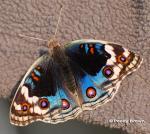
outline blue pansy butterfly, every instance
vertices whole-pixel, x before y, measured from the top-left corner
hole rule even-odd
[[[97,40],[84,39],[80,40],[73,41],[62,47],[56,40],[51,41],[48,46],[52,46],[51,52],[42,56],[36,60],[26,73],[17,89],[10,108],[10,122],[15,125],[20,126],[24,126],[29,124],[35,121],[41,121],[54,124],[76,118],[80,113],[86,110],[92,110],[111,100],[117,92],[121,82],[126,76],[136,70],[142,63],[142,59],[136,54],[121,46],[114,43],[103,41]]]

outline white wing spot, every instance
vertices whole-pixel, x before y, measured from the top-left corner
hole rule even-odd
[[[31,97],[29,97],[28,88],[25,86],[24,85],[21,89],[21,93],[23,94],[25,98],[30,104],[34,103],[34,104],[38,102],[39,98],[35,96]]]
[[[126,57],[128,57],[130,53],[125,47],[124,49],[124,53],[122,54]]]

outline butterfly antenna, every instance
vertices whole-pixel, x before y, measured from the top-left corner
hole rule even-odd
[[[43,39],[35,37],[33,37],[21,34],[17,34],[21,37],[23,37],[32,39],[42,41],[47,42],[48,40]]]
[[[61,13],[62,13],[63,6],[62,5],[59,13],[59,17],[57,23],[56,30],[55,28],[54,38],[55,38],[57,33],[60,21],[61,17]]]
[[[62,13],[63,6],[61,4],[61,6],[58,19],[55,31],[53,38],[50,38],[48,42],[48,48],[51,50],[53,47],[58,46],[60,45],[57,40],[56,37],[56,36],[58,29],[61,17],[61,13]]]

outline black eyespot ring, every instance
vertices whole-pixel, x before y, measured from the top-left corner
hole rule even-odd
[[[50,103],[49,103],[48,99],[44,98],[41,98],[39,101],[39,105],[41,109],[46,109],[50,107]]]
[[[117,58],[117,62],[123,64],[127,64],[128,62],[127,56],[126,58],[124,55],[119,55]]]
[[[104,66],[103,72],[104,76],[108,78],[112,77],[112,76],[114,73],[112,67],[108,66],[106,66],[105,68]]]
[[[21,104],[21,109],[23,112],[27,112],[29,109],[30,105],[27,103],[25,102]]]

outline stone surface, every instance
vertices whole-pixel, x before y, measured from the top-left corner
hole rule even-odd
[[[19,0],[0,0],[0,77],[1,75],[0,84],[0,97],[4,98],[9,97],[14,86],[20,78],[37,57],[38,57],[40,49],[46,49],[47,42],[20,37],[19,34],[31,36],[47,40],[53,36],[57,22],[59,11],[62,4],[64,7],[61,18],[57,35],[58,40],[63,44],[73,40],[84,38],[90,38],[111,41],[118,43],[138,53],[144,58],[144,62],[139,70],[128,77],[123,81],[118,93],[111,102],[95,110],[85,112],[77,118],[81,120],[90,123],[102,125],[114,128],[120,128],[132,134],[146,134],[150,133],[150,102],[149,104],[150,96],[150,43],[150,1],[148,0],[95,0]],[[144,123],[110,123],[109,119],[117,119],[130,120],[128,119],[144,120]]]

